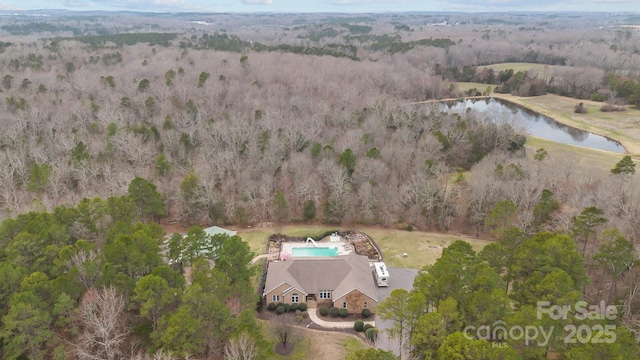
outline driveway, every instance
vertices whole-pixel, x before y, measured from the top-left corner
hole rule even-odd
[[[413,288],[413,283],[418,271],[417,269],[397,268],[389,268],[389,287],[378,287],[378,296],[379,300],[378,304],[387,298],[393,290],[401,288],[409,291]],[[392,328],[392,321],[382,321],[376,315],[376,327],[380,330],[377,342],[377,347],[386,350],[394,352],[396,355],[399,354],[399,350],[397,342],[389,339],[385,329]]]
[[[313,323],[324,328],[343,329],[354,329],[354,321],[326,321],[318,317],[317,310],[319,309],[315,308],[309,308],[308,311],[309,318]],[[374,321],[364,321],[363,320],[364,324],[369,324],[373,326],[376,325]]]

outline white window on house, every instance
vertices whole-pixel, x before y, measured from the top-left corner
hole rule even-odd
[[[342,304],[342,308],[346,309],[347,307],[347,302],[343,302]]]
[[[276,295],[278,294],[272,296],[273,303],[274,302],[279,302],[280,300],[280,295]]]
[[[298,303],[299,301],[299,295],[296,293],[295,293],[291,295],[291,302],[294,303]]]
[[[319,298],[322,299],[331,299],[331,291],[329,290],[320,290],[319,293]]]
[[[368,308],[368,302],[365,301],[363,305],[364,308]]]

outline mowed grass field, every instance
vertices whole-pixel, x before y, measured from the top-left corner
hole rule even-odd
[[[607,171],[613,168],[618,161],[625,155],[606,151],[596,150],[559,143],[529,136],[525,145],[528,156],[532,159],[537,149],[544,148],[548,153],[550,159],[558,160],[558,164],[573,164],[575,169],[581,170],[586,173],[592,172],[594,168],[603,169]]]
[[[636,161],[640,161],[640,109],[632,106],[625,106],[626,111],[612,112],[600,112],[603,103],[594,101],[577,99],[550,94],[533,97],[521,97],[508,94],[491,93],[491,96],[509,101],[530,109],[547,116],[561,123],[618,141],[623,145],[628,155],[632,156]],[[555,143],[531,137],[527,142],[527,146],[543,147],[548,150],[552,149],[558,152],[563,152],[566,157],[575,154],[580,155],[579,163],[602,164],[609,170],[622,158],[621,154],[595,150]],[[464,91],[473,88],[482,89],[486,88],[486,84],[467,82],[456,83],[459,90]],[[575,114],[574,109],[581,102],[588,110],[588,114]]]
[[[443,249],[456,240],[463,240],[469,242],[476,251],[480,251],[489,241],[458,235],[401,230],[359,226],[349,227],[336,227],[317,225],[294,225],[290,226],[263,228],[251,228],[238,231],[238,235],[242,237],[256,254],[263,254],[266,248],[266,241],[270,234],[279,233],[291,236],[311,237],[320,235],[328,231],[341,231],[354,230],[363,232],[370,236],[381,249],[385,263],[391,267],[414,268],[418,269],[429,264],[433,264],[440,255]],[[407,253],[407,258],[403,257],[403,253]]]
[[[507,94],[501,94],[493,93],[492,96],[501,98],[518,104],[550,117],[559,122],[615,140],[621,143],[629,154],[636,160],[640,160],[640,109],[632,106],[626,106],[626,111],[620,112],[600,112],[603,103],[566,97],[550,94],[534,97],[520,97]],[[545,77],[545,74],[549,74],[556,68],[561,68],[565,66],[528,63],[500,63],[485,66],[498,71],[509,69],[516,71],[535,71],[539,77]],[[464,91],[473,88],[480,90],[486,89],[486,84],[461,82],[457,84],[459,90]],[[574,113],[575,106],[582,102],[588,111],[587,115]]]
[[[603,103],[586,100],[575,99],[551,94],[535,97],[520,97],[503,94],[492,94],[496,96],[521,105],[552,118],[559,122],[619,141],[630,155],[640,156],[640,109],[630,106],[626,106],[626,111],[618,112],[600,112]],[[575,106],[582,102],[588,111],[587,115],[574,113]]]
[[[472,82],[458,82],[457,84],[456,82],[457,88],[460,92],[461,91],[465,92],[469,90],[474,88],[477,90],[482,92],[482,91],[486,90],[489,85],[493,90],[495,87],[495,85],[489,84],[480,83]]]
[[[470,243],[474,250],[478,252],[491,241],[477,239],[465,236],[442,233],[435,233],[416,231],[409,231],[371,227],[357,227],[353,229],[366,233],[379,245],[383,255],[384,262],[390,267],[411,268],[419,269],[426,265],[433,264],[440,256],[443,248],[447,247],[456,240],[462,240]],[[407,258],[403,257],[403,253],[407,253]]]

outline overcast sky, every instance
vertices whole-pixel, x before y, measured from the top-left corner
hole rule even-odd
[[[121,10],[167,12],[311,12],[346,12],[351,13],[374,12],[440,11],[603,11],[610,12],[627,11],[640,12],[640,0],[453,0],[445,1],[423,0],[0,0],[0,10],[66,9],[71,10]]]

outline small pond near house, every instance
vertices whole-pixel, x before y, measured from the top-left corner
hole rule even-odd
[[[494,98],[484,98],[482,99],[469,99],[457,101],[451,101],[439,103],[442,111],[464,114],[469,109],[477,111],[483,116],[489,116],[494,119],[509,117],[513,117],[517,122],[525,128],[528,135],[555,142],[589,148],[603,150],[620,153],[625,153],[624,147],[619,143],[608,138],[562,124],[550,118],[510,102]]]

